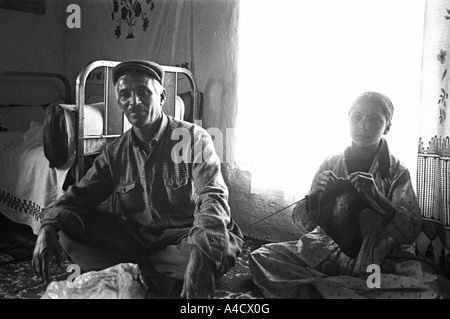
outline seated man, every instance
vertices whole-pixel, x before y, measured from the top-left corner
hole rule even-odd
[[[394,109],[389,97],[376,92],[367,92],[360,95],[351,106],[348,114],[350,130],[351,145],[342,152],[325,160],[316,172],[309,195],[296,206],[293,213],[294,221],[305,233],[298,241],[268,244],[252,252],[250,262],[253,280],[268,298],[449,298],[450,283],[421,258],[410,251],[419,233],[421,225],[421,216],[408,169],[390,152],[383,136],[389,132]],[[331,200],[325,200],[331,193],[338,194]]]
[[[228,203],[228,190],[221,173],[219,158],[215,151],[212,139],[205,130],[196,125],[169,117],[161,110],[167,95],[163,85],[164,71],[158,64],[148,61],[129,61],[118,64],[113,70],[113,79],[118,104],[133,127],[110,143],[96,159],[92,167],[77,185],[71,187],[52,207],[47,209],[38,236],[33,256],[32,266],[37,275],[48,282],[49,259],[55,254],[57,261],[61,260],[60,243],[69,258],[85,272],[104,269],[123,262],[137,263],[145,275],[148,283],[158,293],[158,286],[165,289],[163,297],[179,297],[192,298],[213,298],[216,279],[234,265],[243,243],[241,231],[231,218]],[[99,211],[98,206],[115,192],[121,208],[121,214]],[[184,138],[179,142],[179,133],[183,133]],[[182,149],[177,148],[183,142]]]

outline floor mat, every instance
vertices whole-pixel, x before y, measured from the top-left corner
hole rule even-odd
[[[28,226],[20,225],[10,221],[0,214],[0,299],[39,299],[45,291],[47,285],[36,277],[31,267],[31,260],[36,237]],[[232,268],[221,278],[216,282],[216,288],[215,299],[258,299],[264,297],[252,282],[248,262],[250,252],[261,246],[264,242],[246,237],[242,253],[238,258],[236,265]],[[69,263],[65,262],[62,268],[57,267],[54,262],[51,265],[51,281],[60,281],[65,280],[71,275],[66,270]]]
[[[16,263],[27,260],[31,260],[33,250],[36,237],[28,226],[22,225],[9,221],[7,218],[0,214],[0,266],[11,263]]]

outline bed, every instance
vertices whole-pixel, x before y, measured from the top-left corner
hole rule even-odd
[[[70,84],[65,77],[58,73],[0,71],[0,77],[0,138],[0,212],[13,221],[31,226],[33,231],[37,231],[42,215],[43,208],[62,194],[61,188],[55,187],[65,179],[67,172],[66,166],[51,170],[45,159],[43,148],[42,134],[46,113],[46,109],[50,104],[70,101]],[[67,165],[72,165],[68,161]]]
[[[111,78],[111,69],[120,62],[116,61],[99,60],[91,63],[80,71],[75,84],[75,104],[70,104],[70,85],[65,77],[57,73],[0,71],[0,148],[0,213],[12,221],[30,226],[35,234],[37,234],[44,209],[54,203],[68,187],[81,179],[96,157],[108,142],[119,136],[131,127],[115,103],[115,96]],[[167,92],[167,99],[163,108],[165,113],[179,119],[194,122],[200,118],[199,95],[193,75],[189,70],[182,67],[162,66],[166,73],[164,84]],[[45,102],[30,103],[28,97],[28,103],[12,102],[10,92],[14,92],[21,99],[31,91],[21,86],[39,86],[38,92],[54,92],[54,97]],[[114,205],[114,195],[105,205]],[[52,79],[44,85],[42,79]]]

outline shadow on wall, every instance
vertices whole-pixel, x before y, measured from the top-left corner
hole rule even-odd
[[[277,242],[293,240],[298,240],[301,234],[300,230],[295,226],[292,220],[292,214],[293,206],[267,219],[249,227],[253,223],[291,204],[278,195],[254,194],[251,193],[251,176],[249,172],[240,170],[236,165],[228,164],[222,164],[222,171],[225,182],[229,189],[229,203],[233,219],[239,225],[245,236],[263,240],[270,242]]]

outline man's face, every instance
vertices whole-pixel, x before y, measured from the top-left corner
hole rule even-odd
[[[165,98],[165,91],[158,81],[145,73],[137,72],[130,72],[119,78],[116,84],[116,96],[119,107],[120,107],[133,127],[142,128],[147,125],[151,125],[159,120],[162,114],[162,108]]]

